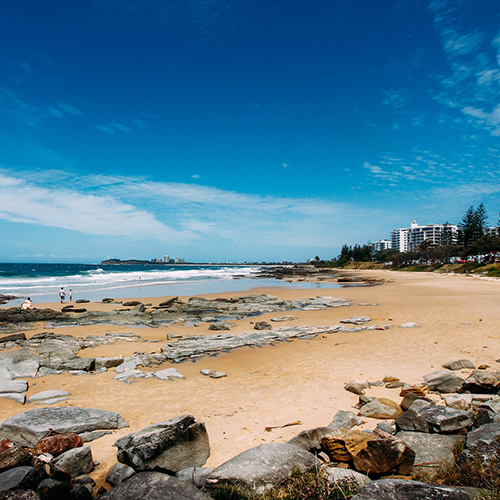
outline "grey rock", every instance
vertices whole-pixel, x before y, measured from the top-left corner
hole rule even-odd
[[[34,447],[40,439],[46,435],[49,429],[62,433],[74,432],[78,433],[102,429],[117,429],[129,426],[128,424],[118,413],[90,408],[68,407],[56,407],[54,408],[39,408],[13,416],[3,421],[0,425],[0,440],[7,437],[17,444],[23,446]]]
[[[213,500],[208,495],[200,491],[193,485],[174,477],[157,472],[141,472],[134,475],[125,481],[120,482],[112,489],[100,497],[101,500]]]
[[[122,481],[136,474],[136,472],[133,468],[121,463],[116,463],[108,473],[106,477],[106,482],[114,486],[115,486]]]
[[[169,369],[162,370],[154,373],[155,377],[161,380],[186,379],[184,375],[183,375],[174,368],[167,368]]]
[[[421,432],[430,433],[429,426],[427,420],[416,411],[410,408],[410,409],[398,416],[395,420],[396,426],[399,431],[404,431]]]
[[[362,425],[364,422],[363,420],[350,411],[339,410],[335,415],[333,421],[327,426],[331,429],[337,430],[340,429],[350,429],[358,425]]]
[[[201,368],[200,373],[205,376],[209,376],[213,373],[215,373],[214,370],[206,369],[202,369]]]
[[[231,459],[214,470],[207,478],[206,487],[210,488],[225,484],[241,485],[250,492],[261,493],[289,476],[293,470],[307,470],[319,466],[319,462],[314,455],[299,447],[284,443],[273,443],[259,446],[248,450]]]
[[[0,492],[0,500],[40,500],[40,496],[35,491],[31,490],[14,490],[10,491]]]
[[[219,371],[212,371],[209,376],[212,378],[216,379],[221,378],[227,377],[227,374],[223,372]]]
[[[480,441],[470,447],[465,448],[458,458],[458,463],[466,466],[471,463],[479,463],[484,467],[493,467],[497,468],[500,454],[500,443],[495,440],[488,442]]]
[[[256,330],[271,330],[272,328],[272,326],[268,323],[264,321],[260,321],[255,323],[254,328]]]
[[[425,385],[429,388],[430,391],[436,391],[442,393],[453,393],[458,391],[462,386],[464,379],[460,378],[454,372],[450,370],[441,370],[428,374],[424,376]]]
[[[49,405],[56,404],[69,399],[68,397],[59,397],[57,398],[51,398],[44,400],[36,402],[35,405]]]
[[[458,359],[460,360],[456,360],[448,362],[442,365],[443,368],[455,371],[457,370],[470,369],[475,369],[475,366],[473,362],[467,359]]]
[[[474,418],[474,413],[441,406],[431,405],[418,410],[419,414],[424,417],[428,424],[431,432],[442,433],[457,432],[472,425]]]
[[[3,368],[8,370],[12,374],[13,378],[34,378],[36,375],[40,364],[39,357],[33,354],[29,351],[25,349],[22,349],[18,351],[12,351],[0,353],[0,369]]]
[[[196,487],[201,489],[205,487],[207,477],[216,469],[212,467],[189,467],[176,473],[176,477],[182,480],[192,484]]]
[[[0,398],[9,399],[13,400],[18,403],[22,405],[24,405],[26,401],[26,396],[25,394],[15,393],[0,393]]]
[[[212,331],[226,331],[230,330],[229,326],[225,323],[221,322],[216,322],[211,324],[210,323],[209,330]]]
[[[14,376],[7,367],[3,366],[0,363],[0,381],[6,381],[13,380],[14,378]]]
[[[429,406],[433,404],[433,403],[423,399],[417,399],[411,404],[410,409],[411,409],[418,412],[421,409]]]
[[[400,328],[416,328],[420,326],[417,323],[413,322],[407,322],[401,325],[400,324]]]
[[[336,467],[328,467],[324,469],[324,470],[330,483],[347,483],[355,485],[360,488],[372,480],[366,475],[351,469],[340,468]]]
[[[24,380],[8,380],[4,381],[0,381],[0,393],[20,393],[28,391],[28,382]]]
[[[453,464],[454,460],[454,447],[460,442],[465,440],[465,436],[453,435],[443,435],[414,432],[398,432],[395,436],[407,444],[415,453],[414,470],[429,470],[429,468],[437,468],[446,463]]]
[[[471,406],[473,399],[473,394],[450,394],[446,396],[445,395],[444,400],[447,406],[457,409],[466,410]]]
[[[372,318],[365,316],[361,316],[359,317],[354,317],[340,320],[341,325],[342,324],[351,324],[362,325],[370,321],[372,321]]]
[[[421,482],[398,479],[382,479],[384,480],[373,481],[363,486],[360,492],[350,500],[447,500],[470,500],[469,496],[459,489],[442,486],[437,486]]]
[[[484,393],[497,393],[500,387],[500,378],[499,374],[487,371],[478,370],[474,370],[468,378],[463,383],[462,391],[466,392],[483,394]]]
[[[60,398],[65,397],[70,395],[69,391],[55,390],[49,390],[45,391],[39,392],[29,397],[27,402],[29,403],[46,400],[54,398]]]
[[[112,432],[110,431],[91,431],[93,432],[88,432],[80,433],[79,435],[82,440],[83,443],[86,443],[91,442],[100,438],[106,435],[112,434]]]
[[[338,434],[337,430],[329,427],[321,427],[313,429],[307,430],[301,432],[296,436],[286,442],[292,445],[297,446],[308,451],[312,453],[318,453],[322,450],[321,444],[321,440],[323,437],[330,436]]]
[[[357,395],[363,395],[365,394],[365,390],[369,388],[370,384],[365,380],[352,380],[346,384],[344,388],[345,390],[353,393]]]
[[[53,460],[52,464],[56,470],[68,473],[72,477],[78,476],[83,474],[87,474],[94,469],[94,462],[92,456],[91,449],[89,445],[71,449],[63,453]]]
[[[123,362],[123,357],[121,356],[117,356],[113,357],[99,357],[95,358],[95,371],[105,368],[107,369],[116,367],[122,364]]]
[[[377,424],[376,428],[391,435],[395,435],[397,431],[397,430],[396,426],[391,424],[387,422],[382,422]]]
[[[400,410],[396,407],[387,405],[381,402],[377,399],[375,399],[370,402],[362,406],[359,412],[359,417],[369,417],[379,419],[393,419],[399,416]]]
[[[278,322],[293,321],[297,319],[297,317],[292,315],[288,315],[284,316],[276,317],[271,318],[271,321],[274,322]]]
[[[193,415],[184,415],[167,421],[156,423],[136,432],[123,437],[116,441],[115,445],[118,449],[117,456],[118,460],[138,470],[162,469],[175,472],[188,467],[199,467],[204,465],[210,454],[210,449],[208,435],[204,423],[195,421]]]
[[[138,369],[133,369],[135,370],[128,370],[121,373],[119,373],[115,376],[113,378],[119,381],[128,383],[127,382],[131,379],[133,380],[137,378],[145,378],[146,374],[142,371]]]
[[[38,474],[34,468],[30,466],[20,466],[8,470],[4,472],[0,473],[0,492],[19,489],[31,489],[38,482]]]
[[[466,443],[467,448],[473,447],[480,442],[487,443],[487,444],[497,440],[500,438],[500,423],[489,423],[483,425],[477,429],[469,433],[468,432]]]

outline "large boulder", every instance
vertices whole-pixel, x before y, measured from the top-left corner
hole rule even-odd
[[[286,443],[297,446],[306,450],[312,453],[317,453],[321,451],[321,441],[324,437],[331,436],[338,434],[338,431],[329,427],[321,427],[317,428],[303,431],[288,441]]]
[[[33,354],[27,349],[22,349],[17,351],[11,351],[0,353],[0,370],[4,371],[8,370],[13,378],[23,378],[28,377],[32,378],[36,376],[40,364],[38,356]]]
[[[329,428],[338,430],[339,429],[350,429],[358,425],[362,425],[364,422],[363,420],[350,411],[339,410],[334,416],[333,420],[328,426]]]
[[[212,467],[190,467],[180,471],[176,473],[176,477],[184,481],[188,482],[192,484],[198,488],[204,488],[206,481],[207,477],[216,469]]]
[[[396,479],[383,479],[366,484],[351,500],[470,500],[469,496],[459,489],[442,486],[437,486],[421,482]]]
[[[347,469],[338,467],[328,467],[324,469],[324,470],[330,483],[340,484],[344,483],[355,484],[359,488],[372,480],[366,475],[358,472],[351,469]]]
[[[467,359],[460,359],[452,361],[451,361],[444,364],[441,366],[445,369],[456,371],[458,370],[469,369],[474,369],[476,368],[473,362]]]
[[[125,436],[117,440],[115,444],[118,448],[117,457],[120,463],[124,463],[139,471],[157,469],[163,469],[172,472],[176,472],[188,467],[200,467],[204,465],[210,454],[210,449],[207,431],[203,422],[196,422],[192,415],[183,415],[170,420],[156,423],[146,427],[141,430]]]
[[[400,408],[396,405],[391,405],[385,404],[383,400],[382,401],[376,398],[368,403],[362,406],[359,412],[359,417],[369,417],[379,419],[393,419],[399,416],[401,412]]]
[[[368,472],[376,474],[384,474],[389,472],[393,472],[403,475],[407,475],[411,473],[415,457],[415,452],[403,441],[392,435],[378,429],[374,429],[371,440],[367,441],[366,446],[353,456],[354,465],[356,470],[360,472]]]
[[[20,393],[28,391],[28,382],[24,380],[8,380],[4,381],[0,381],[0,393]]]
[[[344,388],[345,388],[345,390],[353,393],[357,395],[364,395],[366,389],[370,388],[370,384],[365,380],[352,380],[346,384]]]
[[[490,443],[493,441],[498,441],[500,438],[500,423],[491,423],[483,425],[477,429],[471,432],[467,435],[466,446],[468,448],[472,447],[478,444],[479,442]]]
[[[432,434],[417,432],[403,432],[396,433],[396,437],[400,439],[415,452],[415,459],[413,467],[414,471],[420,469],[428,472],[430,467],[437,468],[446,463],[454,463],[454,455],[453,451],[457,444],[465,440],[465,436],[455,435],[446,435]]]
[[[496,394],[500,387],[500,376],[496,373],[480,370],[474,370],[468,378],[464,382],[462,388],[462,392],[467,392],[481,394]]]
[[[456,392],[461,389],[464,380],[456,375],[453,371],[449,370],[441,370],[425,375],[424,378],[425,384],[430,391],[434,391],[442,393],[451,393]]]
[[[75,477],[83,474],[87,474],[93,470],[94,464],[90,447],[89,445],[71,449],[59,455],[56,459],[51,462],[55,470],[69,474],[70,477]]]
[[[206,486],[211,488],[227,484],[243,486],[248,491],[259,494],[272,487],[282,480],[287,478],[295,470],[307,470],[319,466],[319,462],[314,455],[299,447],[284,443],[273,443],[263,445],[247,450],[226,462],[214,470],[207,478]]]
[[[50,429],[59,433],[79,433],[102,429],[116,429],[128,427],[128,423],[117,413],[98,409],[74,407],[37,408],[11,417],[0,423],[0,439],[8,438],[20,446],[35,447],[39,440],[47,434]]]
[[[366,447],[366,443],[372,438],[372,433],[356,430],[341,430],[333,435],[325,436],[321,441],[322,450],[328,455],[332,462],[351,462],[354,455],[358,453],[358,451]]]
[[[19,489],[30,489],[34,487],[39,480],[38,474],[35,468],[30,466],[20,466],[5,471],[5,472],[0,473],[0,492]]]
[[[174,477],[158,472],[141,472],[134,475],[125,481],[120,482],[112,489],[100,497],[101,500],[213,500],[208,495],[200,491],[193,485]]]
[[[396,425],[399,430],[432,433],[450,433],[457,432],[472,425],[474,418],[474,414],[470,412],[455,409],[443,406],[430,405],[416,409],[410,409],[396,418]]]
[[[33,456],[24,448],[16,445],[12,442],[8,440],[0,441],[0,472],[16,467],[23,466],[28,466],[32,464]]]

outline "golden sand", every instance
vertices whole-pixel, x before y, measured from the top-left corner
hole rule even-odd
[[[470,358],[476,365],[487,364],[496,372],[500,355],[500,281],[463,276],[383,271],[363,271],[362,275],[386,279],[386,284],[373,287],[307,290],[262,288],[243,293],[268,293],[283,299],[306,298],[319,295],[348,298],[353,306],[321,311],[295,311],[297,320],[274,325],[334,325],[341,319],[365,315],[373,318],[372,324],[392,324],[391,329],[322,335],[312,340],[300,340],[262,348],[246,348],[192,362],[143,369],[148,372],[175,366],[187,380],[163,381],[154,378],[136,381],[130,385],[113,380],[114,371],[92,375],[75,376],[64,374],[32,379],[27,395],[50,389],[68,390],[72,397],[59,405],[97,408],[119,412],[130,424],[129,428],[120,430],[91,443],[94,459],[101,463],[92,474],[100,485],[116,460],[116,448],[112,447],[117,438],[153,423],[189,413],[205,423],[210,437],[211,455],[206,466],[216,466],[246,449],[265,443],[286,441],[305,429],[328,425],[338,410],[354,410],[358,397],[344,390],[345,383],[353,379],[379,380],[389,374],[409,383],[418,383],[424,374],[440,369],[443,363],[460,358]],[[170,326],[153,329],[112,326],[62,327],[49,331],[81,337],[109,332],[133,332],[148,340],[161,340],[157,343],[122,342],[79,352],[82,357],[129,355],[135,352],[159,352],[169,333],[209,335],[208,323],[195,327]],[[0,400],[0,421],[8,417],[40,406],[32,403],[22,406],[10,400]],[[368,389],[368,395],[388,397],[399,402],[399,390],[382,388]],[[230,334],[252,331],[254,318],[237,321]],[[227,378],[213,379],[199,374],[203,368],[226,372]],[[88,310],[115,309],[117,304],[85,304]],[[402,329],[398,327],[405,322],[416,322],[420,328]],[[294,422],[302,424],[265,431],[267,427],[277,427]],[[259,320],[268,321],[278,313],[260,315]],[[62,304],[52,303],[36,306],[58,309]],[[45,325],[26,332],[28,337],[44,329]],[[166,298],[143,299],[156,305]],[[380,305],[365,307],[357,304],[374,302]],[[374,427],[378,421],[366,422],[366,427]],[[216,296],[237,296],[236,292]]]

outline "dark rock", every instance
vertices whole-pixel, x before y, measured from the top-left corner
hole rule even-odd
[[[209,329],[211,331],[226,331],[230,330],[229,326],[227,325],[228,324],[216,322],[218,323],[214,323],[210,324]]]
[[[16,490],[10,491],[0,492],[0,500],[40,500],[40,496],[35,491],[31,490]]]
[[[488,442],[480,441],[470,447],[465,448],[458,458],[458,462],[463,465],[466,466],[472,463],[479,463],[484,467],[494,467],[498,468],[500,460],[500,445],[498,441],[494,440]]]
[[[261,493],[289,476],[293,470],[307,470],[319,465],[319,461],[310,453],[299,447],[283,443],[273,443],[263,445],[247,450],[226,462],[214,470],[207,478],[206,487],[211,488],[226,484],[240,485],[252,492]]]
[[[9,447],[0,451],[0,472],[16,467],[23,466],[31,465],[33,457],[27,450],[22,447],[16,445],[12,442],[12,446]]]
[[[0,491],[6,491],[18,489],[31,489],[39,482],[39,478],[35,468],[28,466],[20,466],[8,470],[4,472],[0,473]]]
[[[350,411],[339,410],[335,415],[333,420],[328,426],[329,428],[334,429],[350,429],[358,425],[362,425],[364,422],[363,420]]]
[[[89,445],[76,448],[74,448],[64,452],[51,462],[56,470],[64,472],[68,474],[72,477],[79,476],[91,472],[94,468],[94,463],[90,447]]]
[[[454,460],[454,455],[453,451],[458,442],[465,442],[465,437],[457,435],[445,435],[431,434],[416,432],[397,432],[396,437],[402,440],[415,452],[415,461],[413,466],[414,470],[427,470],[431,467],[436,469],[446,463],[453,464]]]
[[[493,441],[497,441],[500,437],[500,423],[490,423],[486,424],[471,432],[467,436],[466,444],[467,448],[469,448],[474,446],[480,442],[489,443]]]
[[[449,370],[441,370],[424,376],[425,385],[429,388],[430,391],[434,391],[442,393],[450,393],[457,392],[462,386],[464,380],[456,375],[453,371]]]
[[[56,407],[54,408],[42,408],[15,415],[3,421],[0,425],[0,439],[7,437],[17,444],[22,446],[33,447],[45,436],[50,429],[56,432],[63,433],[73,432],[77,433],[103,429],[117,429],[129,426],[128,424],[118,413],[90,408],[68,407]]]
[[[81,484],[77,484],[71,489],[70,496],[71,500],[92,500],[93,497],[92,492],[93,488],[90,486]]]
[[[268,323],[264,321],[260,321],[255,323],[254,328],[256,330],[271,330],[272,328],[271,324]]]
[[[421,482],[396,479],[383,479],[366,484],[351,500],[471,500],[469,496],[459,489],[442,486],[437,486]]]
[[[208,495],[200,491],[191,484],[174,477],[157,472],[141,472],[136,474],[126,481],[121,482],[112,489],[100,497],[100,500],[213,500]]]
[[[8,342],[15,342],[17,343],[27,341],[25,333],[17,333],[15,334],[8,335],[0,337],[0,345],[4,344]]]
[[[79,299],[74,302],[78,304],[83,303],[88,303],[91,301],[87,299]],[[102,301],[104,302],[105,301],[110,299],[104,299]],[[112,298],[111,301],[113,300]]]
[[[123,302],[121,306],[130,307],[136,306],[143,305],[142,302],[138,301],[126,301],[128,302]]]
[[[457,371],[455,370],[471,369],[475,369],[475,366],[473,362],[467,359],[461,359],[449,362],[448,362],[442,365],[443,368],[450,370]]]
[[[209,467],[190,467],[180,471],[176,473],[176,477],[182,480],[192,484],[196,487],[201,489],[205,487],[207,477],[215,470],[215,468]]]
[[[396,418],[396,425],[399,430],[432,433],[446,433],[457,432],[472,425],[474,417],[473,413],[442,406],[429,405],[417,410],[411,408]]]
[[[112,298],[103,298],[101,302],[106,303],[110,303],[114,302],[114,299]]]
[[[116,463],[108,473],[106,477],[106,482],[113,486],[115,486],[120,482],[136,474],[136,472],[133,468],[121,463]]]
[[[41,481],[38,487],[37,492],[42,500],[67,500],[70,496],[71,487],[68,483],[48,478]]]
[[[117,457],[119,461],[139,470],[161,469],[176,472],[187,467],[200,467],[204,465],[210,454],[210,449],[207,431],[203,422],[196,422],[192,415],[184,415],[170,420],[153,424],[141,430],[118,439],[114,445],[118,447]]]
[[[397,430],[396,426],[391,424],[387,422],[382,422],[377,424],[376,428],[380,430],[389,434],[394,435],[396,434]]]
[[[168,307],[172,305],[177,302],[179,301],[178,297],[174,297],[172,298],[167,300],[160,303],[159,306],[162,307]]]
[[[398,416],[395,420],[396,426],[399,431],[409,431],[429,433],[429,426],[426,419],[422,416],[415,410],[410,409]]]
[[[65,314],[59,311],[55,311],[51,309],[31,309],[21,310],[17,308],[0,308],[0,323],[24,323],[29,322],[52,321],[59,319],[61,320],[67,317]]]
[[[495,373],[486,371],[474,370],[471,374],[464,382],[461,392],[469,392],[475,394],[492,394],[498,392],[500,385],[500,377]]]

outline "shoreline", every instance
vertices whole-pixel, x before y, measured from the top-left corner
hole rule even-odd
[[[476,365],[488,364],[495,370],[500,353],[500,281],[482,280],[464,276],[362,270],[357,275],[386,279],[383,286],[320,289],[256,288],[241,293],[231,292],[196,295],[210,299],[251,294],[270,294],[285,300],[306,298],[322,295],[352,300],[352,306],[318,311],[293,311],[296,320],[277,324],[272,326],[326,326],[336,324],[341,319],[365,315],[373,318],[372,324],[392,324],[390,329],[351,333],[341,332],[259,348],[244,347],[216,356],[179,364],[165,363],[158,367],[142,369],[147,372],[173,367],[185,376],[186,380],[170,381],[140,379],[129,385],[113,379],[114,371],[90,375],[50,375],[29,380],[28,397],[37,392],[50,389],[68,390],[72,396],[59,406],[80,406],[117,411],[130,423],[129,427],[90,443],[94,456],[101,464],[92,474],[99,484],[104,484],[105,475],[116,461],[116,451],[111,445],[120,437],[154,423],[188,413],[206,423],[212,450],[206,466],[216,466],[246,449],[265,443],[287,441],[303,430],[328,425],[338,410],[356,411],[357,396],[344,390],[344,385],[351,380],[361,378],[374,382],[389,374],[409,383],[418,383],[425,374],[441,369],[442,363],[461,358],[471,359]],[[136,352],[159,352],[160,347],[167,344],[167,334],[178,333],[184,336],[214,334],[205,323],[198,326],[129,327],[106,325],[56,327],[55,333],[82,337],[109,332],[131,332],[139,334],[146,342],[124,342],[86,349],[78,354],[83,357],[130,355]],[[42,406],[31,403],[23,406],[3,398],[0,413],[0,420]],[[254,316],[232,321],[236,324],[228,333],[234,335],[253,331]],[[398,400],[399,390],[373,387],[366,394]],[[212,379],[199,374],[205,368],[228,373],[226,378]],[[83,305],[90,310],[111,310],[119,305],[94,303]],[[51,330],[50,326],[38,325],[31,330],[25,330],[27,338],[38,332]],[[420,327],[412,329],[400,329],[399,324],[415,321]],[[269,321],[277,313],[266,313],[257,317],[257,321]],[[265,431],[266,427],[278,427],[298,420],[302,424]],[[379,421],[366,418],[365,428],[373,428]],[[48,307],[60,311],[61,303],[44,303]],[[142,300],[156,305],[167,297]],[[360,306],[359,303],[377,303],[377,306]]]

